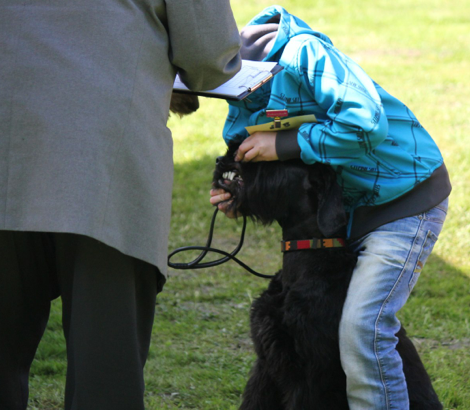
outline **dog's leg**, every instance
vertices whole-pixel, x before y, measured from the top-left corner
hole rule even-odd
[[[271,280],[267,290],[262,293],[253,303],[250,318],[251,335],[257,356],[256,362],[251,372],[250,378],[246,386],[243,396],[243,400],[240,410],[285,410],[283,404],[283,393],[284,387],[279,377],[279,356],[277,347],[284,332],[282,325],[283,306],[285,294],[279,272],[277,276]]]
[[[407,385],[410,402],[410,410],[442,410],[443,408],[433,387],[429,376],[422,362],[416,349],[411,340],[407,336],[403,326],[397,334],[399,340],[396,348],[402,359],[403,363],[403,368]]]
[[[243,393],[243,400],[239,410],[284,410],[282,403],[282,399],[279,387],[269,374],[267,365],[264,360],[257,359],[248,382]]]
[[[332,369],[332,373],[328,372],[321,374],[315,374],[310,376],[306,375],[303,380],[298,380],[290,387],[286,393],[285,400],[286,404],[284,410],[297,410],[301,409],[316,410],[349,410],[346,394],[346,387],[344,382],[344,374],[341,375],[342,369],[338,369]],[[334,379],[332,376],[339,373],[339,378]]]

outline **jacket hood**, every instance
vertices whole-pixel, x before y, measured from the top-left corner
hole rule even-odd
[[[312,30],[304,21],[289,13],[282,6],[270,6],[254,17],[240,33],[242,41],[241,55],[243,59],[255,60],[257,61],[268,60],[284,47],[291,38],[301,34],[308,34],[313,35],[330,44],[332,44],[331,40],[325,35],[319,32]]]

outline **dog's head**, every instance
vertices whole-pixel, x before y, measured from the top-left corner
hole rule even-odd
[[[302,219],[309,218],[316,215],[317,227],[325,237],[331,236],[341,231],[346,226],[346,216],[342,202],[341,190],[336,181],[336,174],[331,167],[321,164],[307,165],[300,160],[257,162],[235,162],[234,157],[239,144],[232,144],[224,156],[218,158],[213,178],[213,183],[216,188],[221,188],[231,193],[232,201],[229,207],[264,224],[269,224],[276,220],[283,226],[286,222],[291,223],[302,223]]]

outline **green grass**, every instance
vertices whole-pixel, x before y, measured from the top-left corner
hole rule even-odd
[[[449,215],[443,232],[407,305],[399,315],[419,350],[446,409],[470,410],[470,264],[468,256],[470,245],[470,205],[466,196],[470,190],[470,155],[468,150],[470,127],[470,80],[470,45],[468,34],[470,23],[470,2],[463,0],[444,3],[436,0],[399,0],[392,2],[381,0],[319,0],[315,2],[304,0],[278,0],[279,4],[308,22],[312,27],[329,35],[336,46],[360,63],[375,80],[409,106],[437,141],[445,158],[454,187]],[[248,318],[250,303],[266,285],[266,281],[250,276],[234,263],[228,263],[219,267],[196,271],[170,271],[170,277],[158,301],[152,346],[146,370],[147,389],[146,402],[149,409],[174,409],[227,410],[236,409],[254,356],[248,334]],[[212,209],[208,202],[211,176],[215,157],[225,150],[220,131],[228,108],[223,101],[203,99],[200,112],[182,120],[171,118],[169,126],[173,130],[175,142],[175,177],[172,228],[169,248],[205,243]],[[60,301],[53,304],[51,319],[32,369],[30,410],[54,410],[62,407],[66,363],[65,348],[60,325]],[[279,246],[279,227],[260,228],[251,224],[248,228],[246,243],[240,257],[256,269],[269,273],[279,268],[281,261]],[[236,246],[241,224],[222,217],[218,219],[216,245],[228,250]],[[252,2],[232,0],[233,11],[240,27],[270,2],[263,0]]]

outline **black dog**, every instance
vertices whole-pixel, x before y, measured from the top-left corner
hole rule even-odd
[[[345,247],[284,252],[283,268],[271,281],[268,287],[253,304],[251,312],[251,336],[256,350],[257,358],[244,392],[241,410],[347,410],[346,379],[340,363],[338,340],[338,327],[351,275],[356,262],[356,256]],[[299,160],[250,163],[236,163],[233,156],[238,146],[231,146],[225,156],[219,158],[214,174],[214,185],[232,193],[231,208],[264,224],[269,224],[276,220],[282,228],[284,241],[324,238],[341,235],[346,219],[341,200],[341,192],[334,172],[329,166],[318,164],[308,166]],[[397,335],[399,339],[397,349],[402,358],[412,410],[442,409],[429,377],[411,341],[402,328]]]

